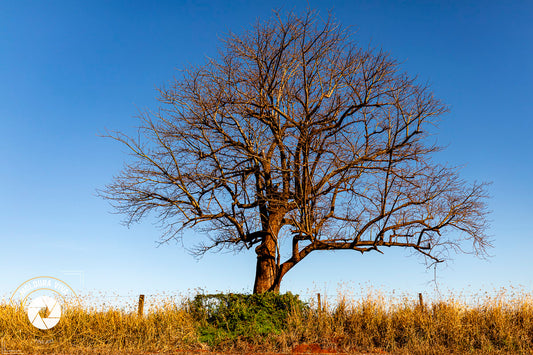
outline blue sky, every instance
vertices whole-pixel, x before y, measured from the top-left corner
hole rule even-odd
[[[20,283],[34,276],[49,275],[64,279],[81,293],[95,290],[124,295],[143,293],[182,292],[199,287],[207,291],[252,291],[256,256],[251,252],[240,254],[208,254],[198,261],[184,251],[180,243],[156,246],[160,231],[148,220],[129,229],[120,224],[122,217],[113,213],[108,203],[96,196],[96,189],[105,186],[120,170],[127,156],[123,146],[99,136],[107,129],[134,132],[137,109],[156,107],[156,88],[171,80],[176,70],[215,55],[220,37],[229,31],[238,33],[260,18],[270,17],[272,8],[301,11],[309,5],[325,15],[329,9],[344,26],[351,26],[360,45],[383,48],[403,63],[401,68],[431,84],[436,96],[448,104],[452,111],[442,118],[437,141],[448,147],[438,158],[463,167],[462,176],[469,180],[492,181],[490,205],[494,246],[489,261],[462,254],[437,270],[438,288],[472,292],[512,285],[521,286],[530,293],[533,288],[533,233],[530,227],[533,172],[531,153],[533,79],[533,3],[526,1],[248,1],[0,1],[0,150],[2,154],[0,169],[0,295],[9,295]],[[339,284],[359,288],[359,284],[401,292],[431,292],[434,272],[426,270],[420,259],[403,250],[386,250],[385,255],[342,252],[313,254],[288,273],[281,289],[305,295],[318,291],[335,294]],[[195,235],[188,234],[184,243],[191,246]]]

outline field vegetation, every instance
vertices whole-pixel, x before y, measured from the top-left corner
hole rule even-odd
[[[233,294],[197,295],[178,302],[171,298],[161,298],[146,309],[142,317],[136,311],[110,306],[73,305],[65,308],[59,325],[43,332],[31,325],[23,308],[6,303],[0,304],[0,353],[38,354],[42,353],[81,354],[88,353],[111,354],[143,354],[187,352],[249,353],[278,353],[311,352],[416,354],[533,354],[533,299],[530,294],[522,293],[507,297],[503,294],[481,297],[472,302],[459,301],[451,297],[445,300],[431,301],[421,305],[418,300],[405,298],[393,299],[375,293],[363,298],[349,299],[340,295],[333,304],[317,306],[316,301],[302,302],[297,295],[268,293],[260,295]]]

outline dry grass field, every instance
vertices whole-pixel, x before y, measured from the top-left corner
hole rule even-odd
[[[41,331],[31,325],[23,309],[5,303],[0,306],[0,354],[107,354],[206,353],[367,353],[396,354],[533,354],[533,299],[530,294],[522,293],[512,296],[485,296],[470,304],[452,299],[430,302],[422,306],[415,300],[403,299],[392,301],[387,297],[371,295],[363,299],[349,300],[340,296],[334,305],[320,309],[314,304],[293,303],[297,298],[293,296],[279,300],[280,296],[257,298],[244,295],[220,296],[225,303],[223,308],[199,302],[194,298],[177,303],[169,299],[161,299],[146,309],[144,316],[138,316],[136,312],[112,307],[93,307],[85,305],[66,307],[58,325],[51,330]],[[278,312],[277,307],[283,308],[283,312]]]

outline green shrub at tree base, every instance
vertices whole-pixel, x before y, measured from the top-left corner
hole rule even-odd
[[[199,323],[200,341],[212,346],[217,346],[239,338],[250,341],[254,338],[267,336],[273,334],[280,334],[287,326],[287,321],[291,312],[302,312],[308,308],[307,304],[301,301],[298,296],[290,293],[282,294],[269,292],[261,294],[198,294],[190,303],[190,312]]]

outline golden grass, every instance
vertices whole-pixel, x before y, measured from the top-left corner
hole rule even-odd
[[[324,348],[348,353],[358,351],[379,351],[398,354],[533,354],[533,297],[525,293],[511,297],[498,296],[486,296],[474,305],[452,299],[431,302],[422,308],[416,301],[405,298],[393,300],[379,295],[371,295],[359,300],[347,299],[341,295],[336,305],[320,311],[313,304],[308,312],[292,312],[285,328],[278,334],[272,334],[252,341],[237,339],[221,343],[215,350],[224,352],[249,351],[289,352],[297,344],[317,344]],[[72,354],[77,353],[161,353],[181,350],[208,349],[200,340],[200,322],[196,321],[189,311],[186,302],[177,304],[167,299],[148,309],[144,317],[138,317],[136,313],[110,307],[71,306],[66,309],[59,324],[51,330],[39,331],[30,324],[23,309],[7,304],[0,304],[0,350],[18,350],[25,354],[52,353]]]
[[[511,299],[504,299],[500,296],[487,297],[475,305],[470,305],[451,299],[444,301],[437,301],[423,307],[419,305],[417,301],[406,299],[400,302],[391,303],[384,297],[377,295],[371,295],[366,298],[355,302],[341,298],[332,310],[316,314],[303,324],[297,316],[294,325],[292,338],[334,347],[342,351],[382,349],[394,353],[428,354],[467,353],[494,354],[504,353],[517,354],[533,354],[533,300],[531,296],[525,295]]]
[[[162,302],[141,318],[135,313],[113,308],[102,310],[96,308],[77,306],[70,307],[63,312],[61,320],[57,326],[50,330],[42,331],[35,328],[30,324],[23,309],[7,305],[0,306],[0,342],[6,350],[17,350],[27,353],[83,353],[91,351],[97,353],[129,353],[145,351],[170,351],[177,348],[186,349],[198,346],[197,335],[195,323],[185,308],[166,302]]]

